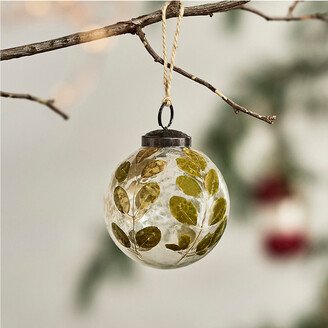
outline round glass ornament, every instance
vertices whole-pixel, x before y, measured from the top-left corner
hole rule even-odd
[[[142,147],[130,156],[118,166],[111,180],[105,199],[106,224],[110,235],[117,246],[127,255],[134,260],[153,267],[164,269],[175,268],[185,266],[199,260],[211,251],[219,241],[226,227],[230,206],[229,196],[226,184],[222,175],[213,162],[204,154],[191,148],[191,138],[185,134],[175,130],[164,129],[151,132],[142,137]]]

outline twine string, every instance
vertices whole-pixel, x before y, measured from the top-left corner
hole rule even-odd
[[[173,43],[170,61],[168,64],[167,47],[167,29],[166,14],[167,8],[170,2],[168,0],[162,8],[162,38],[164,67],[164,77],[163,82],[164,84],[165,96],[162,101],[165,106],[172,106],[171,91],[171,86],[175,57],[178,45],[178,41],[180,32],[180,28],[182,20],[184,13],[184,7],[181,1],[179,1],[179,13],[176,26]]]

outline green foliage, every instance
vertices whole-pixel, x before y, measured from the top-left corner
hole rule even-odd
[[[94,297],[94,294],[105,279],[125,279],[133,273],[133,262],[124,255],[116,246],[112,241],[107,233],[102,233],[99,243],[98,248],[87,263],[88,263],[84,269],[77,285],[76,298],[77,305],[81,309],[85,309],[90,306]]]
[[[242,22],[243,14],[244,14],[242,11],[238,10],[231,10],[233,11],[229,11],[223,16],[224,24],[224,28],[229,32],[234,33],[238,32],[238,30]]]
[[[209,129],[206,139],[206,146],[207,146],[210,158],[217,164],[224,176],[228,186],[229,186],[229,190],[233,207],[236,211],[244,209],[245,211],[245,205],[246,201],[245,197],[247,189],[245,182],[236,174],[234,166],[234,152],[239,143],[246,131],[247,127],[247,121],[243,121],[241,117],[236,117],[232,112],[222,110],[220,117],[212,120],[212,125]]]
[[[290,90],[297,89],[296,97],[292,101],[298,111],[308,114],[310,120],[325,114],[328,95],[316,92],[316,82],[327,75],[328,69],[327,55],[328,51],[328,28],[327,24],[317,22],[317,27],[309,29],[307,24],[303,24],[304,30],[296,34],[288,34],[293,36],[290,52],[291,57],[283,62],[270,62],[266,59],[261,63],[256,63],[256,67],[243,77],[236,89],[240,90],[239,98],[233,97],[238,102],[251,109],[257,104],[265,104],[264,108],[257,108],[262,114],[274,114],[278,116],[277,124],[269,127],[278,147],[272,155],[276,162],[272,164],[276,170],[291,180],[307,179],[311,176],[309,172],[305,172],[301,165],[294,157],[294,149],[287,135],[283,122],[286,117],[290,112]],[[254,186],[245,181],[236,169],[236,151],[247,132],[257,124],[264,124],[241,114],[236,117],[233,112],[223,110],[227,105],[223,104],[221,110],[216,111],[218,117],[211,120],[212,124],[206,137],[206,145],[209,150],[209,155],[219,167],[223,174],[229,187],[233,211],[241,213],[243,217],[247,217],[250,213],[252,201],[252,194]],[[256,148],[254,152],[249,156],[256,156]],[[293,29],[300,29],[299,25]],[[301,101],[304,97],[305,101]]]

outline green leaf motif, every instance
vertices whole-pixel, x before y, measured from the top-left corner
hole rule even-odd
[[[173,251],[180,251],[181,249],[179,245],[173,244],[165,244],[165,247]]]
[[[204,255],[207,251],[211,244],[212,238],[213,238],[213,234],[212,233],[208,233],[198,244],[196,248],[196,251],[198,255]]]
[[[176,182],[177,186],[187,195],[191,196],[198,197],[201,192],[201,189],[199,185],[195,179],[191,177],[182,175],[182,176],[177,177]]]
[[[188,235],[181,235],[179,238],[178,244],[181,249],[182,250],[187,249],[191,241],[191,237]]]
[[[184,223],[190,225],[196,225],[197,223],[197,216],[198,216],[196,207],[195,206],[191,201],[187,201],[185,198],[177,196],[173,196],[170,198],[169,205],[171,213],[179,222]]]
[[[198,244],[196,248],[196,254],[201,256],[202,255],[206,254],[209,250],[209,249],[213,247],[218,243],[222,236],[225,230],[227,223],[227,217],[225,217],[222,223],[214,232],[215,233],[208,233]]]
[[[152,160],[145,166],[141,174],[142,178],[148,178],[157,174],[163,171],[166,165],[166,161],[162,160]]]
[[[125,247],[129,248],[131,244],[129,239],[127,235],[124,232],[117,224],[113,223],[112,224],[112,230],[114,235],[119,242]]]
[[[199,166],[201,170],[205,170],[207,163],[204,157],[197,152],[189,148],[184,148],[183,150],[187,157],[188,157]]]
[[[188,158],[180,157],[182,158],[177,158],[176,161],[179,168],[190,175],[200,177],[200,166],[196,163],[190,159]]]
[[[123,182],[126,178],[129,172],[131,164],[130,162],[126,161],[127,162],[123,162],[117,169],[115,173],[115,176],[119,183]]]
[[[130,204],[129,199],[127,193],[122,187],[118,186],[114,189],[114,201],[117,208],[120,212],[124,213],[128,213],[130,209]]]
[[[146,158],[150,157],[152,155],[156,152],[157,152],[158,148],[152,147],[147,147],[142,149],[141,149],[136,156],[136,163],[140,163],[141,162]]]
[[[190,242],[194,241],[195,237],[196,237],[196,233],[191,227],[187,226],[183,225],[185,226],[181,226],[178,230],[178,236],[187,235],[190,237]]]
[[[218,191],[219,187],[219,179],[217,173],[214,169],[210,169],[206,175],[205,178],[205,188],[210,195],[214,195]]]
[[[215,200],[213,204],[212,205],[209,220],[209,225],[213,225],[219,222],[224,218],[226,211],[227,203],[225,199],[221,197],[221,198]]]
[[[156,246],[160,241],[161,239],[161,232],[157,227],[153,226],[149,226],[138,231],[135,236],[136,242],[139,247],[143,250],[149,250]]]
[[[138,192],[135,199],[136,208],[142,210],[148,208],[151,204],[155,202],[159,196],[160,192],[160,187],[158,183],[151,182],[144,185]]]
[[[222,236],[225,230],[227,223],[227,217],[225,217],[223,222],[215,231],[213,235],[213,236],[210,247],[213,246],[218,243]]]
[[[190,244],[191,240],[191,237],[188,235],[182,235],[179,237],[178,244],[179,245],[173,244],[165,244],[166,248],[167,248],[173,251],[179,251],[187,249]]]

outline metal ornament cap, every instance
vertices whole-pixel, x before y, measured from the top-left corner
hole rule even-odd
[[[180,131],[169,129],[160,129],[158,130],[151,131],[146,134],[142,136],[142,141],[141,143],[142,147],[161,147],[159,148],[166,147],[191,147],[191,137],[184,133]]]

